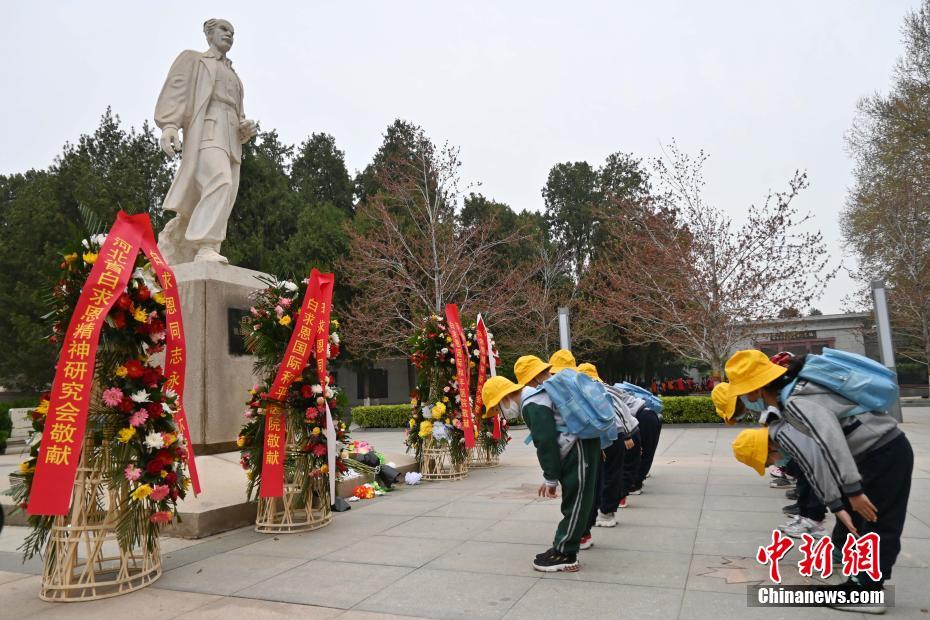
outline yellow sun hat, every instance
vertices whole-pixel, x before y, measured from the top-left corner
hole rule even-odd
[[[519,384],[524,386],[541,373],[551,370],[552,365],[545,362],[533,355],[527,355],[519,358],[514,365],[514,373]]]
[[[576,369],[576,361],[572,353],[566,349],[561,349],[552,354],[549,361],[552,367],[553,374],[567,368]]]
[[[725,369],[730,386],[729,391],[730,396],[734,398],[752,392],[765,386],[775,379],[787,372],[787,368],[773,363],[766,354],[758,350],[742,350],[735,353],[726,363]]]
[[[731,395],[731,387],[729,383],[724,382],[716,385],[711,392],[711,398],[715,408],[716,414],[724,420],[729,422],[735,412],[737,397]]]
[[[594,364],[589,363],[585,362],[577,366],[578,371],[585,374],[598,381],[602,381]]]
[[[503,398],[510,394],[522,390],[521,386],[502,376],[495,376],[488,379],[484,384],[482,388],[482,398],[485,408],[488,412],[500,403]]]
[[[754,469],[760,476],[764,475],[769,451],[768,449],[769,437],[767,428],[754,428],[742,431],[732,443],[733,452],[736,459]]]

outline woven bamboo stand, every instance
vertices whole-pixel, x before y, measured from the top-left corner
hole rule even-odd
[[[457,480],[465,478],[468,473],[468,458],[458,463],[453,461],[449,443],[445,441],[434,441],[431,437],[424,440],[422,446],[419,467],[423,480]]]
[[[468,468],[492,468],[500,465],[499,454],[494,450],[490,444],[483,444],[479,439],[474,447],[469,452]]]
[[[127,500],[128,486],[120,483],[115,489],[107,486],[102,468],[89,465],[89,455],[94,448],[88,441],[82,453],[75,480],[71,509],[67,515],[55,517],[46,551],[43,577],[39,596],[43,601],[70,602],[97,600],[125,594],[149,585],[161,576],[160,550],[157,544],[151,552],[143,546],[135,549],[120,549],[116,537],[116,524],[119,516],[118,507]]]
[[[262,533],[297,533],[315,530],[328,525],[333,518],[327,477],[305,478],[308,461],[307,454],[299,450],[295,431],[289,423],[287,427],[286,452],[298,464],[293,467],[285,467],[284,493],[282,497],[274,498],[259,498],[255,530]]]

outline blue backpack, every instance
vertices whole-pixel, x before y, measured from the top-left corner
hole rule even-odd
[[[886,412],[898,398],[899,391],[896,374],[892,371],[875,361],[858,354],[826,348],[821,355],[809,355],[797,378],[784,388],[781,393],[781,401],[786,403],[798,380],[810,381],[826,388],[856,404],[854,408],[844,413],[839,417],[844,418],[867,412]]]
[[[649,391],[637,385],[626,382],[621,382],[613,385],[618,389],[622,390],[636,397],[645,401],[646,407],[657,414],[661,414],[663,409],[663,402]]]
[[[557,428],[561,432],[566,432],[583,439],[600,438],[602,448],[609,446],[617,437],[616,418],[612,402],[604,385],[584,374],[571,369],[564,369],[543,383],[542,389],[546,391],[564,421],[564,427]]]

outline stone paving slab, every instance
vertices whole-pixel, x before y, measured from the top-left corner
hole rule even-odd
[[[27,530],[10,526],[0,534],[0,601],[19,618],[128,616],[134,618],[359,618],[572,618],[625,617],[688,618],[857,618],[831,610],[746,608],[746,586],[766,579],[766,569],[753,560],[755,550],[785,518],[779,509],[789,501],[763,478],[733,460],[729,444],[739,429],[666,427],[663,432],[653,472],[643,495],[629,497],[629,508],[618,511],[618,528],[594,528],[595,548],[581,553],[582,570],[578,573],[540,574],[530,568],[531,557],[549,547],[559,515],[559,501],[537,498],[540,475],[532,449],[521,443],[526,431],[517,429],[499,468],[472,471],[466,481],[403,485],[387,496],[357,503],[322,530],[294,535],[263,535],[247,527],[197,541],[164,538],[164,576],[150,588],[106,601],[68,605],[44,603],[37,598],[41,565],[36,559],[22,565],[17,549]],[[930,408],[910,408],[904,429],[915,448],[916,462],[903,549],[891,583],[897,587],[897,608],[889,611],[889,618],[930,618],[930,576]],[[387,450],[401,451],[401,432],[355,433]],[[799,557],[793,548],[782,571]]]

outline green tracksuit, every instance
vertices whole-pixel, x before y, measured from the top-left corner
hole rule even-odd
[[[562,554],[576,554],[579,549],[579,543],[587,527],[595,497],[598,458],[600,458],[600,439],[577,440],[564,435],[557,430],[562,421],[548,396],[543,392],[527,392],[530,396],[524,398],[522,405],[522,414],[529,428],[544,477],[549,482],[558,481],[562,488],[561,510],[563,517],[556,530],[553,547]]]

